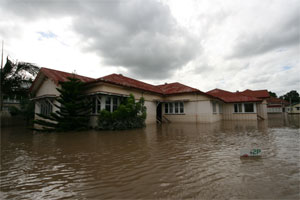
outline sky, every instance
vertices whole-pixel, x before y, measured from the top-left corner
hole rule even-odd
[[[117,73],[155,85],[174,82],[179,82],[198,89],[205,92],[217,88],[233,91],[249,89],[267,89],[280,95],[284,94],[292,90],[300,91],[300,4],[298,0],[189,0],[182,1],[176,0],[18,0],[0,0],[0,39],[4,41],[4,55],[15,61],[21,61],[34,63],[39,66],[78,74],[94,78],[98,78],[113,73]]]

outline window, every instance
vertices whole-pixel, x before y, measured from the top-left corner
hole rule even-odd
[[[252,103],[245,103],[244,106],[244,112],[252,112],[253,114],[254,110],[254,104]]]
[[[169,112],[168,113],[169,109],[169,104],[167,103],[163,104],[165,105],[165,113],[168,114]]]
[[[179,110],[178,107],[178,102],[175,102],[175,114],[177,114]]]
[[[221,104],[219,104],[219,113],[223,113],[223,105]]]
[[[41,102],[41,107],[40,114],[48,116],[51,114],[49,113],[52,113],[53,106],[52,105],[49,101],[50,100],[45,100]]]
[[[111,97],[106,97],[106,101],[104,102],[106,102],[105,107],[106,110],[110,112],[111,112]]]
[[[213,112],[213,113],[217,113],[216,104],[216,102],[212,102]]]
[[[169,103],[170,110],[169,111],[170,114],[173,114],[173,103]]]
[[[234,104],[234,112],[237,113],[242,113],[243,112],[242,109],[242,104]]]
[[[98,114],[101,110],[101,97],[97,96],[93,96],[95,97],[92,97],[92,114]]]
[[[118,106],[118,98],[117,97],[113,97],[113,111],[117,110]]]
[[[163,104],[165,105],[165,114],[183,114],[184,112],[184,103],[182,102],[169,102],[171,103],[167,103]]]
[[[296,110],[300,110],[300,107],[296,107]]]
[[[180,104],[180,113],[184,113],[184,106],[183,102],[178,103]]]

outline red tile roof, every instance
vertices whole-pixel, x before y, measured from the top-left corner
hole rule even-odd
[[[58,82],[63,82],[67,80],[68,77],[74,77],[82,81],[83,82],[88,82],[93,80],[95,79],[83,76],[70,73],[60,71],[46,68],[41,68],[34,81],[29,89],[29,91],[31,91],[32,92],[34,88],[35,88],[37,83],[40,78],[41,77],[45,76],[52,80],[57,85],[60,83]],[[39,87],[38,85],[37,87]]]
[[[269,98],[270,96],[268,91],[266,90],[253,90],[255,91],[251,90],[248,89],[242,92],[241,93],[247,96],[250,96],[258,98]]]
[[[213,89],[215,90],[208,91],[207,94],[209,94],[222,100],[225,102],[229,103],[246,102],[258,102],[262,101],[262,100],[255,97],[249,96],[247,96],[239,92],[234,93],[232,92],[227,91],[219,89]]]
[[[59,82],[63,82],[67,81],[68,76],[69,77],[73,77],[78,79],[82,81],[83,82],[88,82],[94,80],[93,78],[83,76],[75,74],[64,72],[56,70],[45,68],[41,68],[39,73],[42,73],[52,80],[57,84],[59,84]]]
[[[152,85],[130,78],[124,76],[119,74],[111,74],[97,79],[94,81],[93,81],[89,83],[98,82],[105,82],[122,86],[139,89],[143,90],[157,93],[162,94],[162,92],[159,88]]]
[[[289,105],[289,102],[286,101],[282,99],[274,97],[271,97],[267,99],[268,107],[270,106],[268,105],[279,105],[277,104],[282,105]]]
[[[188,93],[193,92],[201,92],[200,90],[187,86],[177,82],[174,83],[166,84],[155,86],[157,87],[165,94],[167,95],[170,94]]]
[[[209,95],[205,93],[204,93],[199,90],[176,82],[176,83],[167,84],[155,86],[147,83],[143,82],[130,78],[124,76],[119,74],[110,74],[112,75],[105,76],[90,82],[87,84],[90,84],[98,82],[104,82],[118,85],[127,87],[134,88],[146,91],[148,91],[164,95],[168,95],[175,94],[184,93],[197,92],[201,93],[205,95]]]

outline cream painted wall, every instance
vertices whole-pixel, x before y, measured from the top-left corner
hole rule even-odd
[[[151,102],[147,101],[146,100],[145,105],[147,109],[147,117],[145,123],[147,124],[151,124],[156,123],[156,102]]]
[[[119,94],[126,95],[132,94],[134,95],[136,99],[140,99],[140,97],[144,96],[145,101],[150,101],[152,102],[153,100],[162,99],[162,97],[161,95],[157,95],[153,93],[145,92],[139,90],[127,88],[110,84],[106,84],[101,83],[103,84],[98,84],[97,86],[88,88],[86,92],[87,94],[92,93],[99,92],[103,92]]]
[[[257,106],[257,114],[264,118],[264,119],[268,119],[267,110],[267,101],[265,100],[264,99],[262,103],[258,103],[256,104]]]
[[[219,121],[222,119],[222,114],[217,113],[215,114],[213,113],[211,101],[206,101],[202,101],[184,102],[184,114],[165,114],[164,105],[162,106],[163,112],[162,112],[164,116],[172,122],[190,122],[209,123]]]
[[[53,81],[47,78],[46,81],[45,79],[36,93],[36,97],[44,95],[57,95],[58,97],[59,93],[56,89],[58,87],[60,88],[60,86],[57,86]]]
[[[234,113],[234,104],[232,103],[228,104],[224,104],[223,109],[223,120],[257,120],[257,113]]]

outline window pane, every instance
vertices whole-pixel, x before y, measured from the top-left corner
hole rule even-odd
[[[236,104],[234,104],[234,112],[237,113],[238,111],[238,105]]]
[[[216,113],[216,102],[213,102],[213,113]]]
[[[169,108],[168,103],[163,104],[165,105],[165,113],[168,114],[168,110]]]
[[[107,111],[111,112],[111,97],[106,97],[106,101],[105,108]]]
[[[46,100],[42,102],[41,103],[41,111],[40,113],[44,115],[49,116],[50,114],[51,112],[52,114],[52,104]]]
[[[221,104],[219,104],[219,113],[223,113],[223,105]]]
[[[168,113],[173,113],[173,103],[169,103],[170,108],[170,112]]]
[[[118,99],[119,98],[115,97],[113,99],[113,111],[117,110],[118,104]]]
[[[245,112],[254,112],[254,107],[253,103],[245,103],[244,106]]]
[[[101,109],[101,104],[100,97],[98,97],[97,100],[97,113],[100,113]]]
[[[94,97],[91,98],[92,104],[92,114],[95,114],[96,112],[96,98]]]
[[[175,113],[178,113],[179,109],[178,108],[178,102],[175,102]]]
[[[180,113],[184,113],[184,106],[183,102],[180,102]]]

